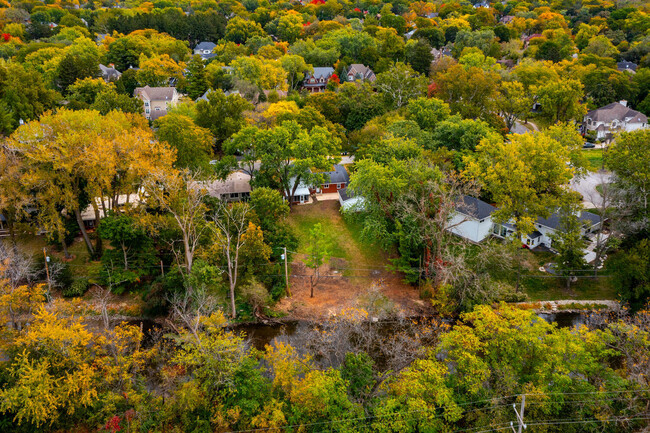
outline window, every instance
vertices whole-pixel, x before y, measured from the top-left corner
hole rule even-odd
[[[531,240],[529,239],[527,239],[526,243],[527,245],[531,245]]]
[[[150,109],[148,108],[146,108],[145,111],[146,114],[149,114],[150,113]]]
[[[341,183],[337,185],[337,189],[339,189],[343,188],[343,184]]]
[[[507,233],[506,228],[507,227],[501,226],[501,235],[502,237],[506,237]]]
[[[322,187],[322,189],[326,189],[329,188],[330,185],[328,184],[323,184]]]
[[[144,105],[145,107],[149,107],[149,102],[147,101],[145,101]]]
[[[155,107],[155,111],[160,111],[160,107]]]
[[[232,198],[239,198],[239,194],[237,193],[231,193],[230,196]]]

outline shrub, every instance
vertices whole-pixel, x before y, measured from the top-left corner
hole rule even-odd
[[[81,296],[85,294],[89,287],[89,283],[88,279],[84,277],[75,278],[69,286],[63,290],[63,297],[76,297]]]

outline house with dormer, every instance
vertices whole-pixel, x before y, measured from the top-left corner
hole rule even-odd
[[[597,140],[607,141],[612,139],[614,134],[621,132],[627,132],[647,128],[648,124],[647,116],[640,112],[627,107],[627,101],[620,101],[608,105],[588,112],[584,118],[583,125],[583,132],[595,131]]]
[[[194,49],[194,55],[200,55],[203,60],[208,60],[217,55],[212,52],[216,46],[216,44],[212,42],[207,42],[203,41],[196,45]]]
[[[371,83],[376,80],[376,76],[374,72],[368,67],[362,64],[353,64],[346,70],[346,81],[350,82],[357,81],[367,81]]]
[[[307,73],[303,82],[303,87],[312,93],[323,92],[326,88],[330,78],[335,75],[334,68],[330,67],[314,67],[313,70],[314,70],[313,74]]]

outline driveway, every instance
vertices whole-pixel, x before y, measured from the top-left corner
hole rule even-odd
[[[611,173],[601,170],[596,172],[590,172],[584,176],[579,177],[572,180],[570,185],[571,189],[581,194],[583,198],[583,205],[587,208],[599,208],[603,206],[603,196],[595,189],[598,185],[611,182],[612,177]]]

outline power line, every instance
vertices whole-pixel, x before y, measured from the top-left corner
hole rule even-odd
[[[311,427],[319,425],[368,420],[384,418],[402,415],[407,415],[439,410],[452,406],[465,406],[475,404],[498,401],[517,397],[532,396],[540,397],[540,394],[516,394],[507,396],[495,397],[489,399],[473,401],[461,403],[442,405],[428,409],[422,409],[411,411],[396,412],[384,415],[372,415],[356,418],[332,420],[313,423],[293,424],[280,427],[282,429],[286,429],[294,427]],[[593,391],[589,392],[580,392],[566,393],[562,392],[550,393],[544,395],[579,395],[608,394],[650,392],[650,389],[642,389],[640,390]],[[275,429],[278,427],[268,427],[266,428],[260,428],[244,430],[234,430],[225,433],[250,433],[266,431]],[[481,410],[488,411],[500,407],[508,406],[511,404],[501,404],[463,412],[463,414],[476,412]],[[478,433],[509,429],[511,424],[507,422],[507,427],[497,428],[492,428],[478,432],[470,432],[473,433]],[[456,430],[449,433],[455,433],[468,432],[482,427],[469,428],[471,429]],[[569,400],[562,402],[562,404],[583,402]],[[545,422],[558,421],[560,420],[541,420],[537,422]],[[550,403],[548,402],[534,402],[537,404]],[[433,419],[440,417],[442,413],[433,417]],[[526,425],[532,425],[531,422]]]

